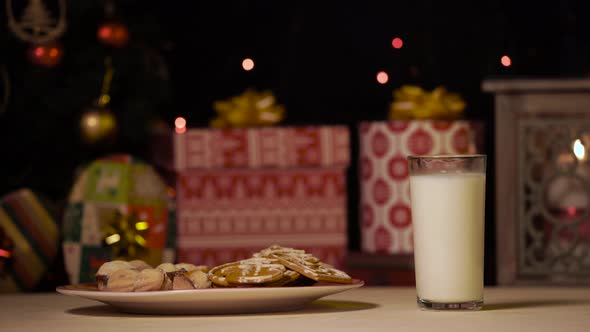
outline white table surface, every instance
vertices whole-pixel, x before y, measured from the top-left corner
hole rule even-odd
[[[590,288],[486,288],[484,310],[472,312],[428,312],[417,309],[415,302],[415,292],[414,288],[364,287],[358,289],[326,297],[317,301],[298,311],[267,314],[202,316],[157,316],[122,314],[99,302],[58,294],[28,294],[0,295],[0,331],[151,331],[165,332],[188,331],[194,332],[207,331],[271,331],[275,332],[290,331],[468,331],[484,332],[489,331],[501,332],[512,331],[590,331]]]

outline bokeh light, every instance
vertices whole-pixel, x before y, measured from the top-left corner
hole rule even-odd
[[[175,120],[174,125],[175,123],[175,129],[176,133],[181,134],[182,134],[186,132],[186,119],[183,117],[177,117]]]
[[[110,37],[112,33],[112,30],[110,26],[102,26],[101,28],[100,26],[98,33],[100,38],[105,39]]]
[[[389,79],[388,74],[384,71],[380,71],[379,73],[378,71],[376,78],[378,82],[378,83],[382,84],[386,84],[387,83]]]
[[[585,154],[585,147],[582,143],[580,139],[576,139],[573,144],[573,150],[574,154],[578,160],[584,160]]]
[[[254,61],[252,59],[248,58],[247,58],[242,61],[242,66],[245,71],[249,71],[253,69],[254,67]]]
[[[178,128],[185,128],[186,126],[186,119],[183,117],[177,117],[175,120],[175,127]]]
[[[512,62],[511,58],[507,55],[505,55],[501,57],[501,64],[505,67],[510,67],[512,63]]]
[[[401,49],[403,46],[403,40],[401,38],[397,37],[396,37],[392,40],[392,44],[393,48],[397,49]]]

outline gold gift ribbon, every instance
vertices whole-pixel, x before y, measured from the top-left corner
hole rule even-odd
[[[214,102],[214,108],[218,115],[210,121],[210,125],[215,128],[239,128],[268,126],[276,124],[283,120],[285,116],[285,110],[283,106],[276,103],[276,99],[272,92],[268,91],[259,92],[250,88],[240,95],[232,97],[226,100]]]
[[[102,226],[103,241],[107,246],[112,248],[112,253],[113,259],[125,259],[127,260],[137,258],[144,253],[146,246],[146,242],[145,235],[149,229],[148,222],[141,220],[134,214],[130,214],[126,215],[116,211],[111,219]]]
[[[394,101],[390,105],[389,119],[394,120],[430,119],[435,120],[453,120],[461,117],[466,106],[465,101],[458,94],[449,92],[442,86],[436,88],[432,91],[428,92],[418,86],[409,85],[405,85],[393,92]]]

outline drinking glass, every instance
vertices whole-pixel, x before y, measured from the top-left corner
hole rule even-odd
[[[409,156],[411,206],[413,229],[415,272],[418,306],[423,309],[444,310],[474,310],[481,309],[483,302],[485,185],[486,155],[446,155],[444,156]]]

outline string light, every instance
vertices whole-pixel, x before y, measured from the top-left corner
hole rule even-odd
[[[175,120],[174,125],[175,123],[175,129],[176,133],[180,134],[184,134],[182,133],[186,132],[186,119],[183,117],[177,117]]]
[[[242,66],[245,71],[249,71],[253,69],[254,67],[254,62],[251,58],[247,58],[242,61]]]
[[[387,83],[389,79],[388,75],[385,71],[381,71],[377,73],[376,78],[378,82],[378,83],[382,84],[386,84]]]
[[[507,55],[505,55],[501,57],[501,64],[505,67],[510,67],[512,63],[511,58]]]
[[[392,44],[393,48],[397,49],[401,49],[403,46],[403,40],[401,38],[397,37],[396,37],[392,40]]]
[[[573,144],[573,147],[572,147],[574,154],[578,160],[584,160],[585,154],[585,147],[582,143],[580,139],[576,139]]]

